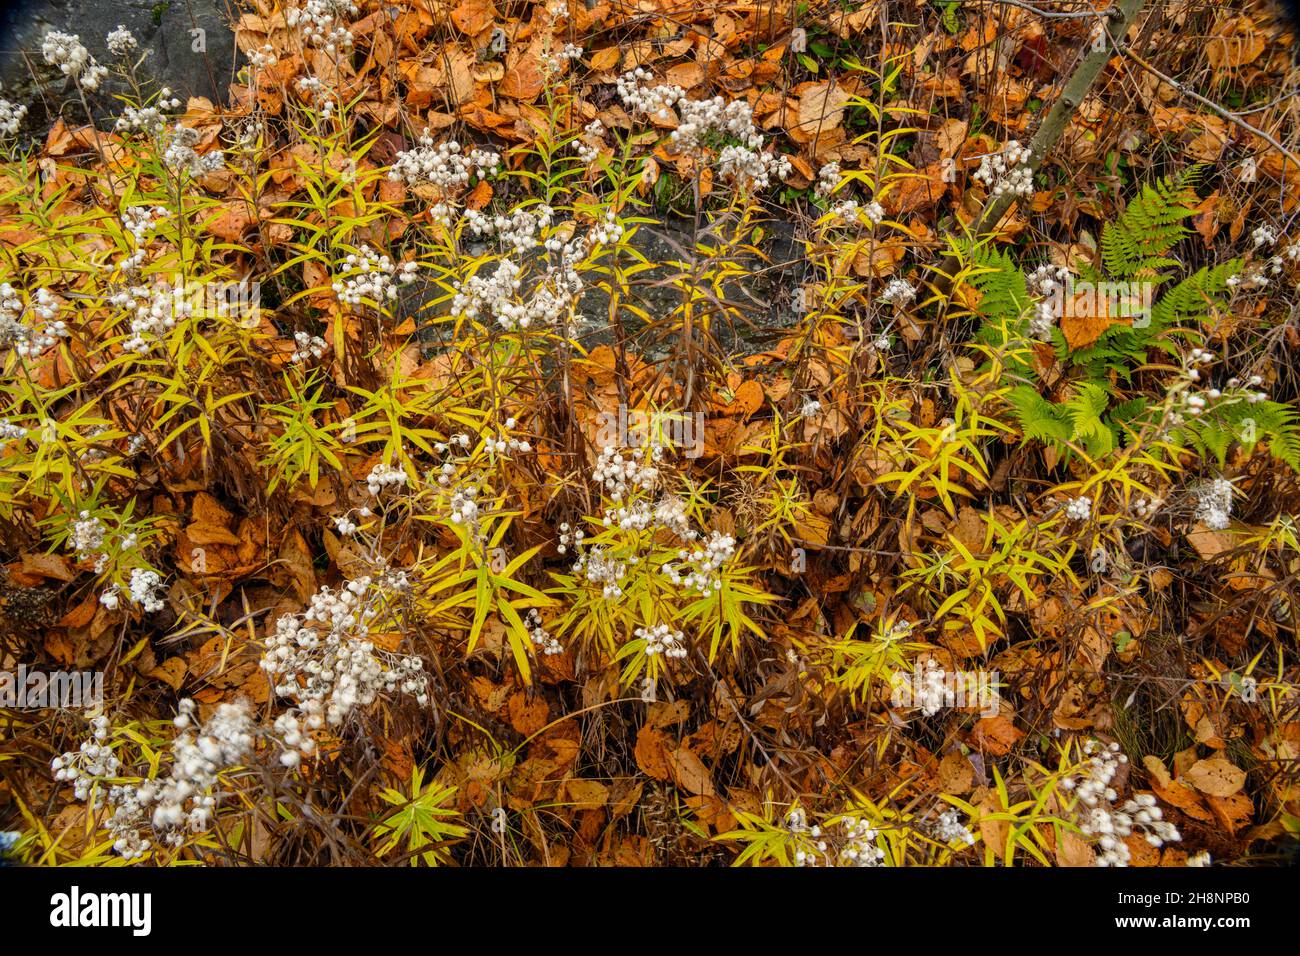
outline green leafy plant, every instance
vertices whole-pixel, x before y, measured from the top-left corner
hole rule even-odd
[[[436,866],[448,862],[446,843],[467,835],[467,828],[455,822],[460,813],[448,806],[455,796],[456,788],[431,781],[426,785],[424,781],[425,770],[418,766],[413,768],[407,792],[388,787],[379,794],[380,799],[395,810],[374,824],[373,833],[379,844],[376,853],[382,857],[401,851],[408,856],[410,865]]]

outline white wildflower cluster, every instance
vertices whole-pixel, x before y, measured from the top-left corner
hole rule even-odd
[[[1063,311],[1063,298],[1066,287],[1071,280],[1071,273],[1065,267],[1046,264],[1036,269],[1025,278],[1029,293],[1039,299],[1035,311],[1029,322],[1029,333],[1036,339],[1043,341],[1050,341],[1051,331]]]
[[[107,561],[107,555],[102,552],[107,535],[107,530],[100,519],[84,509],[73,523],[69,539],[69,547],[77,554],[78,560],[89,560],[93,557],[96,561],[96,571],[102,570]]]
[[[468,452],[473,446],[473,441],[468,433],[453,433],[446,442],[439,442],[434,444],[434,451],[441,455],[454,454],[456,449],[460,449],[462,454]],[[442,473],[437,482],[444,486],[449,484],[450,476],[454,474],[456,469],[455,465],[449,463],[442,465]]]
[[[547,240],[548,250],[559,252],[558,263],[544,274],[526,297],[522,294],[524,270],[508,258],[500,260],[491,276],[472,275],[460,285],[452,301],[452,312],[473,320],[485,314],[492,316],[504,332],[558,324],[572,313],[583,291],[584,283],[575,266],[586,254],[589,240],[599,241],[606,235],[593,228],[586,236],[566,242]]]
[[[478,500],[479,488],[477,484],[459,484],[452,489],[448,501],[448,518],[454,524],[462,524],[471,529],[476,531],[478,527],[481,509]]]
[[[154,230],[158,222],[168,216],[168,212],[164,207],[130,206],[124,208],[121,212],[120,220],[125,232],[131,236],[135,247],[134,251],[117,262],[116,267],[120,274],[131,279],[137,278],[147,259],[150,233]]]
[[[1196,490],[1195,497],[1194,515],[1196,520],[1212,530],[1223,530],[1229,527],[1233,503],[1233,486],[1229,480],[1218,478],[1200,485]]]
[[[1139,833],[1153,847],[1180,840],[1181,836],[1175,827],[1163,819],[1154,796],[1141,793],[1117,807],[1118,794],[1111,784],[1120,766],[1128,761],[1116,742],[1106,745],[1091,739],[1082,746],[1086,758],[1083,778],[1065,777],[1060,786],[1074,794],[1084,809],[1077,823],[1083,833],[1097,837],[1098,852],[1096,866],[1127,866],[1131,853],[1123,838]]]
[[[1227,287],[1234,292],[1243,291],[1253,291],[1265,288],[1270,284],[1270,277],[1264,269],[1255,264],[1254,266],[1249,266],[1242,272],[1229,276],[1226,280]]]
[[[192,317],[194,304],[179,285],[175,290],[167,282],[159,282],[152,286],[136,285],[123,287],[109,297],[109,304],[130,314],[130,334],[123,343],[123,349],[141,354],[147,353],[160,344],[163,337],[174,328],[178,320]]]
[[[234,142],[238,153],[253,153],[257,151],[260,145],[266,142],[268,138],[267,127],[263,119],[256,116],[249,116],[239,121],[234,128]]]
[[[797,839],[793,860],[795,867],[819,866],[872,867],[883,865],[885,854],[877,845],[879,831],[868,821],[851,813],[839,818],[839,834],[823,832],[821,826],[808,824],[803,809],[795,808],[786,815],[785,826]]]
[[[503,215],[487,216],[471,209],[465,213],[465,225],[475,237],[495,237],[504,245],[509,246],[514,254],[520,255],[541,244],[540,233],[550,225],[555,212],[548,204],[541,203],[530,207],[517,207],[509,216]]]
[[[378,463],[373,466],[366,479],[369,493],[376,498],[388,488],[404,488],[409,481],[409,477],[401,464],[391,465],[384,463]]]
[[[1214,388],[1198,391],[1191,387],[1180,387],[1176,382],[1170,389],[1176,393],[1177,406],[1171,409],[1169,416],[1170,426],[1182,425],[1186,416],[1198,417],[1204,413],[1209,403],[1222,398],[1221,390]],[[1193,349],[1188,355],[1184,363],[1184,374],[1189,382],[1198,383],[1202,378],[1202,367],[1212,364],[1217,357],[1213,353],[1198,347]],[[1254,396],[1248,396],[1248,401],[1254,401]]]
[[[138,47],[138,41],[132,32],[124,26],[119,24],[116,28],[108,33],[106,37],[106,46],[110,53],[119,57],[125,57],[136,51]]]
[[[678,584],[688,591],[696,591],[704,598],[709,598],[722,587],[719,571],[736,554],[736,541],[732,536],[711,530],[709,539],[693,549],[682,549],[678,551],[678,557],[683,566],[682,570],[672,563],[664,565],[663,571],[674,584]]]
[[[576,261],[584,255],[589,247],[616,243],[623,237],[625,230],[618,220],[617,213],[612,208],[606,210],[602,219],[595,222],[588,229],[587,236],[570,242],[562,247],[555,245],[555,240],[548,241],[547,248],[549,252],[563,252],[566,260]]]
[[[1028,165],[1031,158],[1030,150],[1015,140],[1010,140],[1001,152],[981,156],[980,166],[973,178],[989,187],[994,196],[1009,195],[1027,197],[1034,193],[1032,169]]]
[[[1141,497],[1132,502],[1132,511],[1135,516],[1143,520],[1149,520],[1156,514],[1163,505],[1163,501],[1158,497],[1147,498]]]
[[[1201,376],[1200,366],[1205,366],[1213,363],[1217,357],[1213,352],[1198,347],[1192,349],[1187,358],[1185,365],[1185,373],[1190,380],[1200,382]]]
[[[703,543],[699,532],[691,528],[687,504],[674,495],[662,493],[664,447],[654,442],[635,452],[604,446],[590,474],[604,501],[601,523],[606,527],[637,534],[648,531],[667,530],[682,542],[675,561],[665,562],[659,571],[692,596],[711,597],[721,586],[720,569],[735,555],[736,543],[732,537],[713,531]],[[630,543],[633,552],[625,558],[617,558],[600,545],[583,551],[584,533],[571,530],[567,523],[560,526],[560,554],[572,547],[578,555],[572,571],[585,575],[590,582],[601,584],[606,599],[622,596],[621,584],[629,565],[637,565],[641,559],[635,552],[641,541],[639,537]]]
[[[625,107],[634,112],[641,112],[661,121],[670,121],[673,107],[677,107],[678,123],[670,137],[673,147],[679,153],[701,157],[714,142],[732,138],[738,142],[722,144],[717,154],[718,170],[721,177],[745,188],[763,189],[769,186],[772,174],[782,179],[790,174],[792,167],[788,157],[775,155],[762,149],[763,137],[755,125],[751,106],[744,100],[729,101],[720,95],[704,100],[690,100],[680,85],[648,85],[653,76],[644,69],[639,67],[617,78],[616,89]]]
[[[323,337],[301,331],[294,333],[295,348],[289,359],[296,364],[303,364],[313,360],[320,360],[328,350],[328,344]]]
[[[180,711],[174,723],[182,732],[173,740],[171,772],[158,791],[152,817],[154,827],[166,833],[166,841],[176,846],[182,842],[179,828],[186,824],[193,832],[203,832],[211,827],[216,806],[220,798],[219,774],[242,764],[254,750],[255,727],[248,703],[222,703],[208,720],[194,730],[195,705],[191,699],[180,701]]]
[[[1167,414],[1166,432],[1183,424],[1188,417],[1199,417],[1214,404],[1233,404],[1243,401],[1250,405],[1268,400],[1268,393],[1257,388],[1264,383],[1261,376],[1253,375],[1244,380],[1235,377],[1228,380],[1224,390],[1214,387],[1197,390],[1187,383],[1202,383],[1206,367],[1218,360],[1214,352],[1199,347],[1194,349],[1184,358],[1183,371],[1186,381],[1171,383],[1170,392],[1174,403]]]
[[[463,154],[461,145],[454,140],[435,145],[427,127],[418,139],[415,148],[398,153],[388,175],[389,180],[402,182],[409,186],[430,184],[440,189],[444,195],[449,195],[469,184],[472,169],[481,180],[497,172],[501,162],[499,154],[488,150],[475,149]]]
[[[690,527],[690,520],[686,502],[672,495],[661,498],[654,506],[652,520],[648,526],[653,526],[668,529],[681,538],[691,539],[695,536]]]
[[[1049,264],[1045,264],[1038,267],[1031,273],[1026,276],[1026,283],[1031,294],[1043,297],[1049,297],[1060,293],[1071,278],[1071,273],[1067,267]]]
[[[145,834],[150,832],[149,809],[157,797],[158,784],[147,781],[139,785],[113,785],[109,790],[108,802],[113,811],[103,823],[113,839],[113,850],[128,862],[142,858],[154,844]]]
[[[510,215],[488,216],[471,211],[465,215],[470,235],[478,237],[493,235],[511,247],[511,254],[522,254],[541,245],[547,253],[544,269],[525,286],[525,268],[509,257],[500,259],[492,272],[470,275],[458,286],[451,305],[452,313],[474,320],[491,316],[505,332],[540,326],[553,326],[569,320],[581,299],[585,285],[578,268],[593,248],[618,242],[625,233],[615,209],[607,209],[603,217],[590,224],[582,234],[566,239],[558,230],[543,238],[552,224],[554,211],[546,205],[516,208]]]
[[[287,711],[277,716],[273,726],[273,738],[280,748],[279,762],[283,767],[292,768],[299,766],[304,757],[309,757],[316,752],[316,744],[312,734],[312,729],[319,729],[322,725],[321,718],[317,715],[313,716],[300,711]]]
[[[842,842],[836,857],[838,866],[874,867],[883,865],[885,854],[877,845],[878,831],[865,819],[849,815],[841,819],[842,835]]]
[[[1259,388],[1263,383],[1263,377],[1255,373],[1244,380],[1235,377],[1228,380],[1227,385],[1228,389],[1235,392],[1242,389],[1249,390]],[[1244,395],[1244,398],[1250,405],[1268,400],[1268,392],[1258,391]]]
[[[891,279],[880,296],[880,301],[902,309],[915,299],[916,289],[904,279],[896,277]]]
[[[132,602],[140,606],[148,613],[152,613],[162,609],[164,604],[159,592],[162,583],[160,575],[155,571],[147,569],[136,568],[132,570],[129,586],[129,595]]]
[[[342,274],[331,286],[342,303],[352,305],[372,303],[380,306],[397,298],[397,286],[407,284],[415,280],[420,266],[413,260],[397,265],[387,256],[363,244],[356,253],[350,253],[344,258]]]
[[[53,759],[51,767],[55,781],[72,783],[76,799],[82,801],[91,800],[93,791],[93,808],[97,809],[102,806],[106,793],[95,786],[106,779],[118,776],[122,765],[107,742],[110,730],[110,722],[106,716],[100,715],[90,719],[91,736],[81,743],[78,750],[66,753]]]
[[[469,277],[459,287],[452,303],[452,314],[461,314],[472,320],[477,319],[485,311],[495,316],[502,328],[509,330],[531,324],[531,317],[518,315],[515,301],[522,283],[522,268],[506,258],[499,261],[492,275],[487,277],[477,274]]]
[[[144,855],[150,844],[139,832],[145,821],[144,807],[127,792],[134,789],[110,783],[112,779],[122,775],[122,764],[107,741],[111,724],[106,716],[100,715],[90,719],[90,737],[81,743],[78,750],[62,754],[51,761],[51,770],[56,781],[72,784],[76,799],[89,803],[91,809],[100,810],[108,800],[114,811],[105,824],[115,837],[113,849],[129,861]]]
[[[865,219],[868,224],[874,227],[880,224],[886,216],[886,212],[881,204],[873,200],[863,204],[853,199],[846,199],[835,203],[830,209],[829,214],[833,221],[848,226],[858,226]]]
[[[484,447],[490,454],[500,456],[508,456],[514,454],[528,454],[533,450],[530,441],[513,437],[510,432],[518,426],[518,421],[512,417],[508,417],[500,428],[496,429],[494,434],[484,435]]]
[[[700,154],[709,135],[714,134],[735,138],[740,143],[724,145],[718,154],[718,170],[723,179],[738,184],[744,188],[759,190],[768,188],[772,174],[783,180],[791,173],[792,166],[788,157],[775,155],[762,149],[763,137],[754,124],[751,106],[744,100],[727,101],[724,97],[719,96],[706,100],[680,99],[678,105],[681,121],[670,137],[678,152]]]
[[[624,106],[630,110],[643,113],[654,119],[666,121],[673,118],[672,109],[677,102],[685,97],[685,91],[678,85],[648,85],[653,78],[651,73],[640,66],[616,79],[616,90]]]
[[[958,681],[952,679],[943,667],[932,658],[925,661],[924,665],[909,675],[898,671],[894,676],[894,699],[907,701],[911,705],[921,710],[923,716],[930,717],[944,709],[956,706]]]
[[[150,569],[136,568],[132,570],[128,588],[128,596],[131,603],[141,608],[147,613],[154,613],[163,609],[165,605],[161,591],[162,579],[158,573]],[[115,584],[100,595],[100,602],[111,611],[120,608],[121,588]]]
[[[121,221],[125,229],[133,238],[137,246],[144,244],[159,221],[168,217],[169,213],[165,207],[159,206],[130,206],[123,209],[121,213]]]
[[[1189,856],[1186,862],[1186,866],[1191,867],[1210,867],[1212,864],[1212,856],[1208,850],[1203,850],[1193,855]]]
[[[621,530],[630,531],[642,531],[653,527],[664,526],[681,533],[681,529],[688,528],[689,523],[684,511],[684,505],[678,499],[667,497],[656,503],[640,497],[635,497],[631,500],[607,508],[602,521],[608,527],[617,527]]]
[[[261,69],[275,65],[278,61],[273,45],[268,43],[255,50],[250,51],[247,55],[250,63],[255,69]]]
[[[565,554],[571,546],[580,552],[586,533],[580,529],[573,529],[569,523],[565,522],[559,525],[560,536],[557,550],[559,554]]]
[[[534,609],[530,609],[526,621],[526,626],[534,646],[543,654],[549,656],[563,653],[563,648],[558,641],[543,626],[538,612]]]
[[[877,226],[885,219],[886,212],[883,206],[878,202],[871,200],[861,206],[858,210],[858,220],[864,217],[871,226]]]
[[[601,585],[603,597],[608,600],[622,597],[623,593],[621,584],[627,573],[626,564],[617,560],[609,555],[603,546],[596,545],[585,551],[579,551],[579,555],[572,568],[574,574],[583,574],[589,583]]]
[[[604,125],[599,119],[595,119],[584,128],[583,137],[575,140],[574,148],[582,162],[587,165],[593,164],[598,157],[603,146],[603,137],[606,130]]]
[[[21,358],[34,358],[70,334],[66,322],[58,318],[61,306],[52,292],[44,288],[37,289],[28,305],[24,306],[21,293],[8,282],[0,285],[0,348],[9,347]]]
[[[637,491],[653,492],[658,486],[661,478],[660,464],[663,458],[663,447],[657,444],[651,444],[648,456],[640,457],[630,452],[625,454],[612,446],[603,447],[591,473],[592,481],[602,488],[603,494],[616,504],[622,502],[625,497]]]
[[[100,83],[107,74],[108,69],[98,64],[80,40],[79,36],[58,31],[51,31],[46,34],[42,43],[42,54],[46,64],[58,67],[62,73],[77,82],[83,90],[90,92],[98,90]]]
[[[6,99],[0,97],[0,135],[7,136],[12,136],[16,135],[21,124],[27,113],[27,106],[12,103]]]
[[[566,43],[559,52],[545,51],[540,58],[545,74],[558,74],[568,62],[580,59],[583,54],[583,48],[571,43]]]
[[[428,680],[419,656],[398,656],[376,647],[368,638],[371,624],[384,613],[391,600],[409,587],[404,573],[387,571],[377,578],[366,576],[353,580],[337,591],[325,586],[312,597],[309,608],[300,616],[289,614],[280,617],[260,664],[272,679],[276,694],[294,701],[302,711],[297,716],[308,730],[341,726],[353,711],[370,705],[383,693],[400,693],[414,697],[421,706],[428,704]],[[299,748],[305,756],[311,748],[304,746]],[[305,744],[311,737],[303,736],[300,741]]]
[[[355,17],[358,13],[358,7],[350,0],[306,0],[302,7],[290,8],[286,13],[286,22],[290,28],[299,28],[305,41],[321,48],[329,55],[350,50],[354,40],[353,34],[343,23],[344,18]]]
[[[112,530],[97,516],[83,509],[73,521],[69,530],[68,547],[76,554],[79,561],[93,560],[95,573],[101,573],[108,564],[110,550],[121,555],[138,548],[138,535],[134,532],[123,533],[121,529]]]
[[[192,178],[199,178],[216,172],[223,168],[225,160],[223,151],[215,150],[200,154],[193,148],[199,143],[199,135],[197,131],[178,123],[164,134],[162,158],[164,165],[178,175],[187,175]]]
[[[652,626],[637,628],[634,633],[635,637],[645,641],[644,653],[651,657],[659,655],[672,659],[686,658],[687,650],[683,633],[663,623]]]
[[[975,836],[961,821],[959,810],[951,808],[940,814],[933,828],[934,837],[945,844],[960,843],[966,845],[972,845],[975,841]]]
[[[771,153],[747,146],[727,145],[719,152],[718,163],[719,172],[724,180],[740,184],[746,188],[761,190],[769,187],[773,173],[781,180],[789,175],[792,167],[789,159],[784,156],[776,157]]]
[[[349,512],[334,519],[335,530],[342,536],[351,536],[357,532],[359,526],[351,516],[353,512]],[[372,513],[370,508],[364,506],[355,510],[357,517],[363,520],[370,517]]]
[[[299,95],[308,103],[321,110],[322,119],[328,120],[333,116],[338,104],[333,90],[316,76],[306,76],[298,79],[295,83],[295,88]]]
[[[821,826],[808,824],[805,811],[795,806],[788,812],[785,818],[786,829],[800,840],[792,856],[795,867],[816,866],[823,860],[829,844],[822,838]]]
[[[481,471],[468,472],[463,470],[474,456],[474,449],[480,446],[491,460],[529,453],[534,449],[528,440],[513,437],[510,433],[519,423],[511,416],[501,425],[490,425],[476,438],[467,433],[453,433],[446,442],[434,443],[434,451],[447,459],[427,476],[448,492],[446,504],[448,517],[454,524],[463,525],[477,535],[481,510],[480,497],[484,480]]]
[[[436,483],[447,492],[446,499],[447,518],[454,524],[462,525],[477,537],[480,533],[479,523],[482,508],[479,497],[482,490],[479,478],[463,474],[458,477],[458,472],[468,462],[475,443],[469,434],[457,433],[450,436],[448,442],[435,442],[434,449],[439,455],[450,456],[430,477],[436,476]],[[485,443],[485,447],[495,454],[496,440],[489,438]],[[506,450],[518,450],[517,445],[505,442]]]
[[[1081,496],[1070,500],[1066,506],[1065,510],[1065,514],[1068,520],[1080,522],[1087,521],[1091,514],[1092,504],[1091,499],[1085,496]]]
[[[1300,242],[1291,242],[1286,245],[1280,254],[1274,254],[1265,259],[1253,261],[1246,266],[1242,272],[1228,277],[1225,284],[1233,291],[1254,291],[1266,289],[1276,277],[1280,277],[1288,265],[1300,261]],[[1278,244],[1279,235],[1276,228],[1268,224],[1263,224],[1251,231],[1252,249],[1263,252]]]
[[[256,728],[247,703],[223,703],[199,729],[193,731],[195,702],[185,698],[173,723],[181,731],[171,744],[169,774],[164,778],[133,783],[111,783],[113,778],[124,776],[122,764],[106,742],[110,722],[102,715],[91,720],[91,736],[78,750],[54,759],[51,765],[56,780],[72,783],[76,797],[98,809],[106,805],[113,811],[103,823],[113,838],[114,851],[128,861],[142,857],[153,845],[152,837],[173,848],[183,844],[185,828],[198,833],[209,830],[221,799],[220,774],[243,764],[253,752],[256,740]]]
[[[27,429],[14,424],[6,417],[0,419],[0,454],[4,453],[8,443],[22,439],[28,434]]]
[[[1254,229],[1251,234],[1252,246],[1256,249],[1272,247],[1276,243],[1278,236],[1276,228],[1268,224],[1262,224]]]
[[[806,398],[801,406],[800,412],[800,416],[806,419],[814,418],[819,415],[822,409],[822,404],[819,400],[812,398]]]
[[[690,100],[680,93],[676,99],[680,121],[670,138],[679,153],[698,153],[706,148],[706,141],[714,134],[738,139],[746,147],[757,149],[762,145],[762,138],[753,124],[752,110],[744,100],[729,101],[721,96],[703,100]]]
[[[814,190],[814,194],[820,198],[829,198],[839,184],[843,172],[838,162],[830,162],[825,164],[820,168]]]

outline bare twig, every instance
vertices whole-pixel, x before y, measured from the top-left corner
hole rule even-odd
[[[1270,134],[1241,119],[1242,114],[1234,113],[1205,97],[1165,74],[1149,63],[1125,44],[1121,42],[1116,44],[1116,49],[1130,59],[1144,70],[1168,85],[1180,94],[1210,109],[1229,122],[1263,140],[1276,149],[1300,170],[1300,157],[1285,146]],[[1292,92],[1286,95],[1296,95]]]

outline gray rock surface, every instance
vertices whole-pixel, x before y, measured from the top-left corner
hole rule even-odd
[[[181,96],[204,96],[219,103],[224,97],[237,64],[227,0],[21,0],[6,6],[0,20],[0,96],[29,107],[25,132],[39,137],[57,115],[84,117],[84,111],[69,80],[42,60],[41,40],[51,29],[76,34],[98,62],[110,67],[117,59],[105,49],[105,36],[121,24],[131,30],[141,44],[136,56],[146,54],[139,73],[156,87],[168,86]],[[107,82],[98,93],[88,97],[99,118],[121,111],[112,94],[122,89]]]
[[[719,327],[715,330],[723,347],[730,351],[755,353],[769,347],[793,324],[793,291],[802,281],[806,263],[794,224],[778,219],[764,224],[765,238],[760,245],[769,262],[751,256],[746,262],[751,271],[728,287],[727,298],[746,320],[731,327]],[[681,220],[670,219],[656,226],[641,226],[631,240],[632,246],[654,264],[685,259],[691,246],[691,223]],[[426,301],[442,294],[439,289],[418,282],[402,288],[398,318],[414,316],[429,350],[437,351],[450,327],[436,322],[435,317],[446,312],[446,307],[425,307]],[[666,283],[672,270],[663,265],[639,274],[624,295],[655,319],[668,316],[680,301],[681,292]],[[616,341],[615,331],[608,321],[609,295],[597,288],[589,287],[583,295],[574,333],[586,349]],[[671,341],[651,341],[640,318],[625,311],[621,321],[629,336],[639,337],[638,350],[652,358],[668,352]]]

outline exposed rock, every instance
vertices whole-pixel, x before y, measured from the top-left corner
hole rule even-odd
[[[726,295],[748,322],[737,322],[736,328],[720,327],[715,330],[724,349],[746,352],[761,351],[792,324],[793,291],[802,280],[806,262],[793,224],[780,220],[764,223],[765,239],[760,245],[769,262],[749,255],[750,275],[729,285]],[[691,222],[671,219],[656,226],[640,225],[630,244],[650,262],[660,265],[637,275],[634,286],[623,295],[655,319],[667,317],[680,302],[681,293],[666,281],[674,271],[663,263],[687,258],[691,244]],[[399,317],[414,316],[431,348],[437,348],[451,327],[434,323],[435,317],[446,313],[446,305],[426,307],[426,303],[445,294],[437,286],[418,282],[402,287]],[[583,295],[574,333],[585,348],[614,342],[616,334],[608,319],[609,294],[589,284]],[[625,310],[620,319],[630,336],[644,333],[645,322]],[[651,343],[643,340],[639,351],[650,356],[664,355],[672,342]],[[467,250],[476,255],[488,250],[485,245]]]
[[[238,62],[225,0],[20,0],[0,14],[0,96],[29,107],[25,131],[34,137],[49,127],[57,114],[84,120],[84,109],[69,80],[55,68],[45,65],[41,52],[42,39],[51,29],[76,34],[98,62],[110,67],[118,59],[106,50],[105,36],[120,25],[130,29],[140,43],[136,56],[145,55],[139,73],[157,87],[168,86],[181,97],[204,96],[216,103],[222,102]],[[122,85],[109,82],[88,99],[99,120],[121,111],[112,94],[123,91]]]

